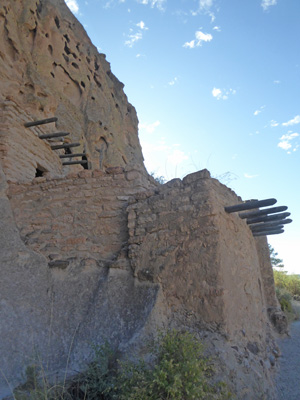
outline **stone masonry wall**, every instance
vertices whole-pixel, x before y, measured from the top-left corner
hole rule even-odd
[[[43,178],[37,178],[30,184],[10,184],[8,193],[16,222],[22,239],[27,246],[52,260],[66,260],[74,258],[97,259],[98,264],[102,260],[104,265],[114,263],[122,252],[124,264],[128,264],[126,249],[128,240],[126,210],[128,201],[132,195],[155,186],[154,181],[145,174],[136,170],[125,171],[121,168],[110,168],[108,173],[97,170],[84,170],[78,173],[69,174],[66,179],[47,180]]]

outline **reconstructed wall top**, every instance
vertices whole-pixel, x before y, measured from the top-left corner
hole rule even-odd
[[[36,168],[41,168],[52,177],[66,175],[69,171],[69,167],[62,168],[59,158],[50,148],[50,144],[37,138],[38,134],[57,131],[71,132],[66,142],[79,142],[81,146],[76,148],[76,153],[86,152],[90,168],[95,169],[117,166],[136,165],[143,169],[143,158],[137,134],[138,122],[135,109],[128,101],[123,91],[123,85],[111,72],[109,63],[105,59],[105,55],[99,54],[82,27],[62,0],[37,1],[33,0],[2,0],[0,6],[0,81],[1,85],[0,106],[2,117],[0,121],[0,158],[7,177],[13,181],[30,181],[35,175]],[[44,128],[24,128],[25,122],[47,118],[57,116],[59,121]]]

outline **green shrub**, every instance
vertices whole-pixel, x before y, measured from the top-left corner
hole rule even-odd
[[[140,362],[135,365],[130,362],[121,363],[121,372],[119,378],[119,400],[180,400],[223,399],[230,398],[230,394],[220,386],[213,386],[209,384],[208,379],[213,372],[208,359],[203,358],[203,346],[193,335],[187,332],[183,333],[173,330],[159,337],[158,341],[154,345],[152,351],[155,358],[155,362],[151,369],[147,369],[144,363]]]
[[[284,288],[278,287],[276,287],[276,294],[279,302],[281,306],[282,311],[287,312],[293,312],[291,301],[292,299],[292,295],[289,291]]]
[[[227,399],[232,398],[225,384],[211,385],[209,379],[213,373],[209,360],[203,357],[203,345],[189,332],[181,333],[173,329],[165,334],[160,334],[158,340],[152,344],[151,349],[152,362],[148,365],[141,359],[136,362],[128,361],[116,361],[116,354],[108,344],[94,347],[94,359],[85,371],[79,374],[70,381],[60,386],[56,385],[51,386],[45,378],[41,377],[36,367],[28,367],[27,372],[27,382],[14,393],[16,400],[133,400],[194,400]]]

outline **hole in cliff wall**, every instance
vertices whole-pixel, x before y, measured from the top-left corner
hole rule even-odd
[[[50,72],[50,74],[51,74],[54,79],[55,77],[55,76],[53,72]]]
[[[46,32],[45,37],[48,38],[49,36],[48,32],[47,34]]]
[[[42,10],[42,3],[40,2],[38,2],[36,3],[37,7],[37,13],[40,14]]]
[[[77,43],[76,45],[76,49],[78,50],[79,53],[79,49],[80,43]]]
[[[50,45],[48,45],[48,50],[51,56],[53,53],[53,47]]]
[[[69,44],[70,42],[70,40],[67,34],[63,35],[65,39],[66,39]]]
[[[71,50],[70,49],[67,45],[67,42],[65,42],[64,51],[67,52],[65,53],[69,55],[70,53],[71,55]]]
[[[99,64],[98,64],[96,59],[95,58],[94,65],[96,72],[99,68],[100,67]]]
[[[98,81],[98,77],[95,73],[94,76],[94,80],[98,87],[101,88],[102,86],[99,80]]]
[[[87,75],[88,80],[90,81],[90,77],[91,76]]]
[[[84,88],[85,88],[85,84],[82,80],[81,82],[81,86]]]
[[[64,54],[62,54],[66,62],[69,62],[69,57],[67,56],[63,53]]]
[[[79,69],[78,63],[77,65],[75,62],[71,62],[73,63],[71,64],[74,68]]]
[[[36,171],[35,173],[35,177],[40,177],[44,176],[44,175],[47,171],[46,169],[38,164],[37,165]]]
[[[54,20],[56,25],[59,30],[60,27],[60,22],[57,16],[54,18]]]
[[[88,162],[84,164],[82,164],[82,165],[84,169],[89,169],[89,167]],[[82,156],[82,161],[88,161],[86,156]]]
[[[65,154],[72,154],[72,152],[70,148],[65,148],[64,151]]]

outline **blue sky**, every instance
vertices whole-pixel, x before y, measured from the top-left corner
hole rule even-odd
[[[269,237],[269,241],[282,258],[288,271],[300,273],[300,263],[297,249],[300,245],[300,54],[300,0],[66,0],[67,4],[85,28],[92,41],[107,57],[113,72],[125,85],[125,92],[137,111],[140,123],[139,134],[147,170],[169,180],[205,168],[209,169],[212,175],[230,187],[245,200],[275,197],[278,201],[277,205],[288,205],[293,223],[286,226],[285,233]]]

